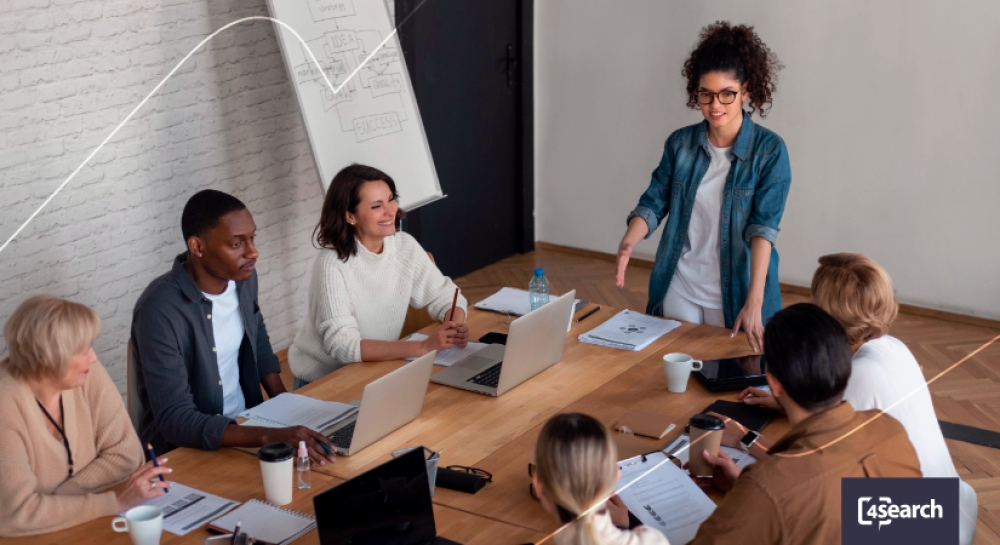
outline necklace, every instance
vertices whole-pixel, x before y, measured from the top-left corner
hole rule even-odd
[[[69,467],[69,477],[73,477],[74,467],[72,454],[68,439],[63,427],[59,426],[51,415],[36,397],[36,402],[50,422],[61,435],[63,444],[66,449]],[[59,401],[60,414],[65,418],[65,414],[63,408],[63,403],[61,395]]]

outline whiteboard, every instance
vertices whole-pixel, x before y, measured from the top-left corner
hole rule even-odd
[[[396,181],[401,208],[412,209],[442,197],[442,192],[399,43],[387,6],[382,0],[267,0],[272,17],[291,27],[295,32],[279,24],[274,25],[291,83],[295,91],[324,193],[337,172],[352,163],[360,163],[383,170]],[[322,67],[329,81],[338,92],[334,94],[307,52],[304,43]],[[380,48],[375,48],[391,34],[391,38]],[[364,62],[374,50],[374,57]]]

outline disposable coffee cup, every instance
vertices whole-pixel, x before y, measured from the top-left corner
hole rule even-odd
[[[400,456],[415,449],[423,449],[426,460],[426,466],[428,475],[429,483],[430,496],[433,497],[435,488],[436,477],[439,459],[439,452],[435,452],[425,447],[412,447],[393,451],[391,454],[393,458]]]
[[[685,392],[690,375],[692,371],[702,370],[703,365],[702,361],[693,359],[691,355],[680,353],[671,353],[663,356],[664,366],[664,371],[666,376],[668,391],[675,393],[681,393]]]
[[[294,465],[294,449],[285,442],[268,443],[259,449],[258,456],[260,461],[266,500],[270,503],[280,506],[288,504],[292,501]]]
[[[691,418],[689,422],[690,445],[689,462],[690,476],[709,477],[713,475],[714,466],[705,460],[702,452],[707,451],[714,456],[718,456],[722,437],[725,426],[724,422],[718,417],[704,414],[700,414]]]
[[[129,533],[133,545],[159,545],[163,523],[163,514],[160,508],[153,506],[139,506],[129,510],[121,517],[117,517],[112,520],[112,526],[115,532]]]

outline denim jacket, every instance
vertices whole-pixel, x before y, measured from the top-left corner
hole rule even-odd
[[[732,149],[732,163],[725,185],[721,215],[721,287],[726,327],[732,327],[747,298],[750,283],[751,239],[759,236],[773,243],[766,277],[762,313],[764,324],[781,306],[778,273],[778,254],[774,246],[790,185],[791,175],[786,145],[778,135],[752,122],[749,114],[744,113],[742,125]],[[698,188],[710,164],[710,154],[708,150],[707,121],[675,131],[667,140],[661,161],[653,173],[649,186],[628,218],[640,216],[649,226],[648,239],[666,217],[665,231],[657,250],[649,288],[648,314],[663,316],[662,304],[685,244],[690,219]]]

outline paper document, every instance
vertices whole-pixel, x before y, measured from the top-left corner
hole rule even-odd
[[[682,434],[663,449],[663,452],[680,460],[682,465],[688,462],[690,454],[689,441],[689,435]],[[742,450],[725,446],[719,448],[728,455],[741,470],[750,465],[758,460]]]
[[[661,452],[646,454],[644,462],[640,456],[617,463],[622,471],[617,488],[618,494],[628,508],[643,524],[660,530],[672,544],[684,544],[693,539],[699,526],[715,511],[715,504],[692,480]],[[624,487],[635,480],[632,486]]]
[[[239,502],[229,500],[171,481],[171,487],[169,492],[160,497],[149,500],[142,504],[158,507],[164,512],[163,529],[176,535],[183,536],[239,505]]]
[[[681,323],[676,321],[647,315],[625,309],[595,328],[579,336],[579,341],[587,343],[633,351],[639,351],[645,348],[660,337],[679,327]]]
[[[258,425],[269,427],[287,427],[301,425],[318,432],[322,431],[354,415],[358,410],[356,406],[335,402],[323,401],[292,393],[283,393],[239,414],[249,420],[241,424],[249,426]]]
[[[507,287],[503,287],[498,292],[475,304],[474,308],[481,310],[496,312],[512,315],[522,316],[528,314],[531,310],[529,295],[528,291]],[[589,302],[585,300],[575,299],[574,313]],[[551,300],[559,296],[554,294],[550,294]]]
[[[473,354],[486,347],[487,343],[468,342],[466,347],[455,347],[437,352],[434,361],[434,365],[445,366],[450,366],[463,360]],[[428,335],[415,333],[404,340],[418,342],[427,339]],[[409,361],[413,361],[419,358],[404,358]]]

